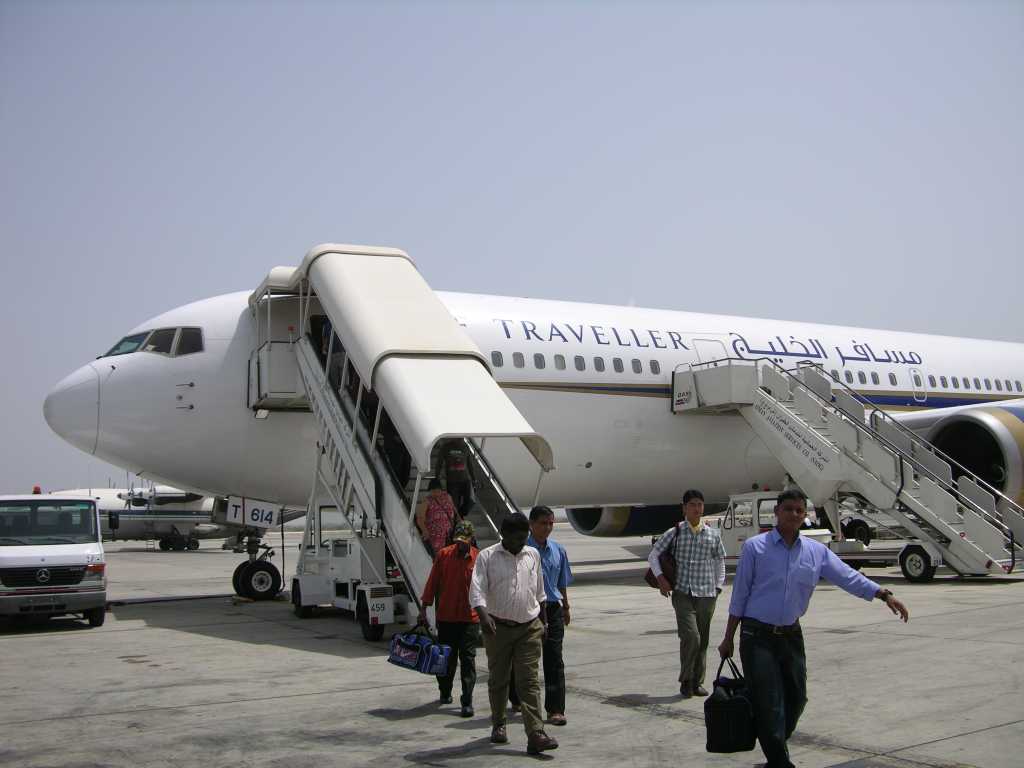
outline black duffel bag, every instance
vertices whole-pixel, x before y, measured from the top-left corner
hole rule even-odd
[[[722,660],[713,683],[713,692],[705,699],[704,706],[707,735],[706,750],[711,753],[729,753],[753,750],[756,743],[756,732],[753,705],[746,682],[733,660],[729,658]],[[727,660],[734,678],[722,677],[723,668]]]

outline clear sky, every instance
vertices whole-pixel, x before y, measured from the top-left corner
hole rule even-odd
[[[296,265],[309,247],[324,240],[389,245],[408,250],[434,288],[775,317],[1023,341],[1020,294],[1024,237],[1024,2],[793,3],[485,2],[0,2],[0,216],[3,436],[0,446],[0,492],[25,492],[35,482],[53,490],[125,476],[61,442],[42,420],[41,403],[50,386],[148,317],[195,299],[256,286],[272,265]]]

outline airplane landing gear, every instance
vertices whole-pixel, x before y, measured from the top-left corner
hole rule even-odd
[[[275,551],[266,544],[261,543],[258,536],[250,535],[245,546],[250,558],[237,566],[232,577],[232,585],[236,593],[240,596],[259,601],[273,599],[281,591],[282,579],[280,571],[271,561]],[[262,548],[262,553],[258,554]]]

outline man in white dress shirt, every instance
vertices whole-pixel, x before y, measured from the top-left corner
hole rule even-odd
[[[506,727],[506,707],[510,674],[514,666],[517,691],[521,702],[524,725],[528,737],[527,752],[532,755],[557,748],[558,742],[545,733],[540,712],[540,692],[538,669],[545,629],[541,604],[545,599],[541,559],[536,549],[526,546],[530,523],[524,514],[516,513],[506,517],[501,524],[502,541],[479,552],[474,569],[470,591],[470,602],[479,617],[488,659],[489,680],[488,686],[492,717],[491,743],[508,743]]]

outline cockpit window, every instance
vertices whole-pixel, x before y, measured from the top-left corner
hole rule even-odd
[[[204,351],[202,331],[200,328],[182,328],[178,340],[175,355],[180,356]]]
[[[123,338],[101,357],[128,354],[137,351],[150,333],[148,330],[140,333],[130,335]]]
[[[158,353],[170,354],[177,331],[176,327],[154,330],[143,346],[143,351]]]

